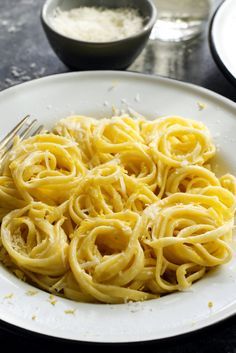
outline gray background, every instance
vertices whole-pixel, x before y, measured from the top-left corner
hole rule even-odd
[[[69,71],[60,61],[52,51],[46,39],[41,26],[40,19],[40,10],[45,0],[0,0],[0,90],[25,81],[44,76]],[[210,53],[208,42],[208,27],[207,25],[204,35],[184,43],[167,43],[156,41],[150,41],[143,52],[129,69],[150,74],[156,74],[181,80],[197,84],[215,91],[235,101],[236,101],[236,89],[228,82],[215,63]],[[215,8],[221,1],[215,0]]]
[[[40,24],[39,13],[44,0],[0,0],[0,90],[30,80],[48,75],[69,71],[59,60],[52,51],[48,44]],[[167,43],[155,41],[150,41],[141,55],[130,68],[130,70],[170,77],[180,80],[194,83],[210,89],[236,101],[236,88],[231,85],[218,68],[211,56],[208,43],[208,25],[205,31],[200,37],[185,43]],[[194,353],[203,352],[236,353],[236,317],[232,317],[212,327],[181,337],[163,341],[129,346],[125,345],[111,347],[107,345],[101,348],[106,352],[135,351],[148,349],[153,352]],[[24,332],[0,322],[0,344],[2,352],[5,346],[8,352],[21,351],[38,353],[54,352],[97,351],[98,345],[77,344],[58,342]],[[215,7],[219,4],[220,0],[215,0]]]

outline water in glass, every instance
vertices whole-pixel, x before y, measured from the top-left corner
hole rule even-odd
[[[153,0],[157,8],[158,13],[158,17],[157,22],[152,32],[151,39],[159,39],[167,41],[177,41],[186,40],[191,38],[199,34],[202,30],[209,16],[211,10],[212,0]]]

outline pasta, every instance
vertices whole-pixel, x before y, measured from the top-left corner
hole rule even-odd
[[[232,174],[226,174],[218,178],[211,169],[209,162],[216,152],[210,133],[205,125],[196,121],[177,116],[164,117],[150,121],[140,116],[136,118],[125,114],[102,120],[81,116],[72,116],[59,121],[52,132],[38,135],[22,141],[18,138],[1,166],[0,181],[0,217],[1,223],[0,258],[4,264],[19,277],[51,293],[77,301],[111,303],[121,303],[153,299],[172,292],[185,290],[202,277],[211,269],[229,262],[233,256],[231,245],[235,211],[236,179]]]

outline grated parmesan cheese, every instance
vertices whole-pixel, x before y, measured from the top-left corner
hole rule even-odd
[[[109,9],[98,7],[85,7],[75,8],[68,11],[63,11],[58,7],[57,7],[51,20],[51,24],[54,28],[57,31],[63,35],[75,39],[92,42],[103,42],[116,41],[136,34],[141,31],[143,24],[143,18],[141,17],[136,9],[129,8]]]
[[[38,292],[37,290],[28,290],[25,294],[28,296],[33,296],[39,293]]]
[[[54,296],[55,295],[50,294],[49,296],[49,300],[48,300],[51,305],[55,306],[57,301]]]
[[[186,160],[183,160],[181,163],[181,165],[182,167],[190,165],[188,164],[190,163]]]
[[[206,104],[202,102],[197,101],[199,102],[197,102],[198,110],[200,111],[204,110],[206,108]]]
[[[64,312],[65,314],[69,314],[74,315],[76,310],[77,309],[67,309],[69,310],[64,310]]]
[[[208,302],[208,307],[211,308],[213,307],[213,302],[211,301]]]

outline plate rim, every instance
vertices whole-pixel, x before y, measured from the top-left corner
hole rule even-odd
[[[0,330],[2,329],[10,333],[13,333],[23,337],[26,335],[30,338],[34,338],[38,339],[42,338],[49,341],[53,341],[59,343],[82,344],[88,346],[96,346],[100,348],[103,346],[109,347],[118,346],[124,347],[129,345],[129,347],[140,344],[146,344],[163,343],[172,340],[172,341],[182,339],[206,330],[214,329],[218,325],[220,325],[225,322],[229,319],[236,317],[236,309],[234,313],[230,314],[230,315],[219,320],[201,327],[191,329],[182,333],[167,336],[162,338],[127,341],[117,342],[111,341],[103,342],[99,341],[85,340],[77,340],[74,338],[68,338],[60,337],[55,335],[51,335],[22,327],[16,325],[3,320],[0,317]],[[3,325],[7,326],[4,329]]]
[[[10,87],[0,92],[0,98],[6,94],[10,93],[14,93],[23,87],[25,88],[36,85],[41,82],[52,81],[69,77],[94,76],[114,75],[123,77],[128,76],[140,78],[145,77],[150,80],[162,83],[167,83],[178,87],[187,88],[185,87],[191,88],[194,92],[204,94],[210,98],[214,98],[218,100],[222,103],[236,111],[236,103],[220,94],[208,89],[194,84],[176,80],[177,79],[168,78],[156,75],[127,71],[111,71],[96,70],[92,71],[74,72],[56,74],[33,80]],[[74,342],[86,344],[121,345],[138,343],[163,341],[168,339],[172,339],[181,336],[181,337],[204,329],[215,325],[230,318],[236,314],[236,302],[228,306],[232,309],[227,308],[222,312],[214,315],[212,319],[208,322],[202,321],[195,326],[189,327],[189,329],[182,332],[171,332],[165,335],[165,337],[156,338],[152,339],[152,338],[117,341],[99,341],[85,338],[84,340],[67,337],[67,338],[58,336],[56,334],[48,334],[41,332],[40,328],[33,328],[31,329],[27,328],[27,324],[24,326],[18,326],[18,325],[0,318],[0,324],[2,323],[9,327],[9,329],[13,329],[19,331],[24,334],[39,336],[50,339],[67,342]],[[175,331],[181,330],[179,328]],[[215,319],[213,318],[219,316]]]
[[[182,87],[188,87],[200,93],[204,93],[212,98],[216,98],[225,103],[231,105],[231,109],[236,107],[236,102],[229,98],[224,96],[221,94],[208,88],[189,82],[179,80],[175,78],[167,77],[162,75],[146,73],[130,70],[125,71],[113,70],[86,70],[84,71],[78,71],[58,73],[52,74],[42,77],[33,79],[29,81],[18,83],[13,86],[5,88],[2,90],[0,90],[0,98],[4,95],[9,93],[13,93],[21,87],[26,88],[24,87],[36,85],[38,82],[45,81],[50,81],[55,79],[65,77],[82,76],[86,76],[100,75],[108,75],[106,76],[112,75],[136,76],[145,77],[151,80],[156,80],[162,82],[168,82],[176,85]],[[219,6],[224,4],[224,3]]]
[[[227,67],[221,57],[217,49],[217,48],[213,31],[214,31],[214,27],[216,18],[219,14],[224,6],[227,6],[228,0],[224,0],[221,4],[219,4],[214,13],[211,20],[209,25],[208,38],[210,50],[215,61],[217,65],[220,70],[231,83],[235,86],[236,86],[236,78]]]

